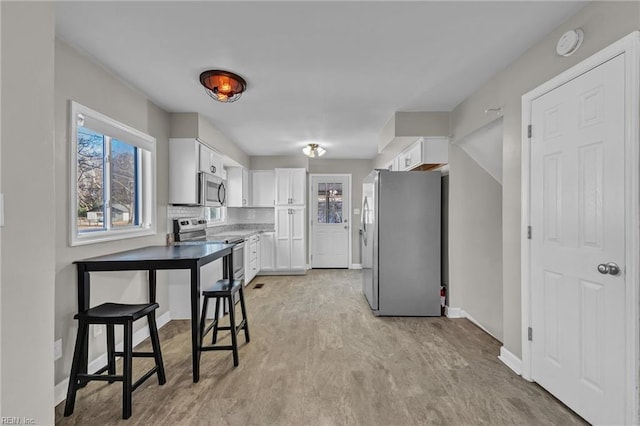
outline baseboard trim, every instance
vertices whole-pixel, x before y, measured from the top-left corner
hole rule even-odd
[[[522,375],[522,362],[520,358],[519,358],[503,346],[500,349],[500,354],[497,358],[518,375]]]
[[[363,269],[362,268],[362,265],[360,264],[351,264],[350,269],[359,270]]]
[[[467,314],[466,313],[463,309],[455,307],[445,306],[445,316],[449,318],[466,318]]]
[[[55,405],[57,405],[65,400],[69,381],[68,377],[54,386],[54,391]],[[88,370],[91,374],[107,364],[107,358],[106,353],[104,353],[89,363]],[[133,337],[133,343],[134,347],[150,336],[148,326],[134,332]],[[162,328],[165,325],[172,319],[169,311],[157,317],[156,321],[158,329]],[[116,345],[116,351],[122,351],[122,341]]]
[[[449,318],[464,318],[468,320],[488,334],[495,338],[496,340],[501,341],[501,340],[487,329],[467,312],[461,308],[451,307],[445,306],[445,315]]]

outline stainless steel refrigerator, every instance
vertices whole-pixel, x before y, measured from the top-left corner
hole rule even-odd
[[[440,264],[441,242],[441,172],[398,172],[382,170],[375,170],[363,180],[363,195],[360,234],[361,262],[363,270],[363,292],[375,315],[388,316],[440,316],[440,295],[441,277]]]

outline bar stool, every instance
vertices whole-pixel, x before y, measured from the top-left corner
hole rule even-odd
[[[156,303],[142,304],[129,304],[105,303],[74,315],[74,319],[79,320],[79,325],[65,406],[64,417],[73,414],[77,389],[85,386],[87,382],[94,380],[112,382],[123,381],[123,401],[122,418],[127,419],[131,416],[132,406],[132,392],[156,372],[159,384],[163,385],[166,381],[155,318],[155,310],[160,306]],[[83,348],[86,346],[90,324],[103,324],[107,326],[107,365],[92,374],[80,373],[83,362]],[[148,320],[149,328],[153,352],[133,352],[133,322],[145,316]],[[153,357],[156,365],[132,385],[132,357]],[[123,352],[115,352],[114,325],[124,325]],[[123,375],[116,375],[116,356],[123,357]]]
[[[204,298],[200,328],[201,351],[208,351],[231,350],[233,354],[234,367],[239,365],[237,339],[237,335],[242,328],[244,330],[245,340],[248,343],[250,339],[243,290],[243,280],[233,280],[223,279],[218,281],[209,289],[202,292]],[[229,330],[231,335],[231,345],[216,345],[218,330]],[[219,326],[220,312],[225,300],[228,301],[229,311],[229,326]],[[206,328],[206,315],[209,298],[216,298],[214,319]],[[243,318],[239,325],[235,325],[235,307],[234,298],[235,294],[239,294],[239,299]],[[202,344],[204,338],[213,328],[212,344],[207,347]]]

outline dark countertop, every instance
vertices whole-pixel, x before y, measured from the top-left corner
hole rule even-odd
[[[233,244],[207,243],[203,243],[192,245],[179,245],[149,246],[110,254],[76,261],[72,263],[83,263],[87,264],[92,263],[125,262],[152,261],[167,262],[185,260],[194,260],[206,258],[212,256],[221,257],[220,252],[226,252],[234,246]]]

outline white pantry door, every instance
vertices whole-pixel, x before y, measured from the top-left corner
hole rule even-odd
[[[531,260],[532,378],[592,424],[621,424],[625,422],[626,327],[633,324],[625,324],[625,177],[624,173],[625,77],[624,55],[620,55],[534,100],[531,105],[532,134],[531,141]],[[611,261],[620,267],[619,274],[606,265]]]
[[[312,268],[349,268],[349,256],[348,251],[350,234],[348,221],[349,217],[349,202],[350,198],[348,180],[348,176],[340,175],[336,176],[312,176],[311,188],[311,221],[312,237],[311,264]]]

